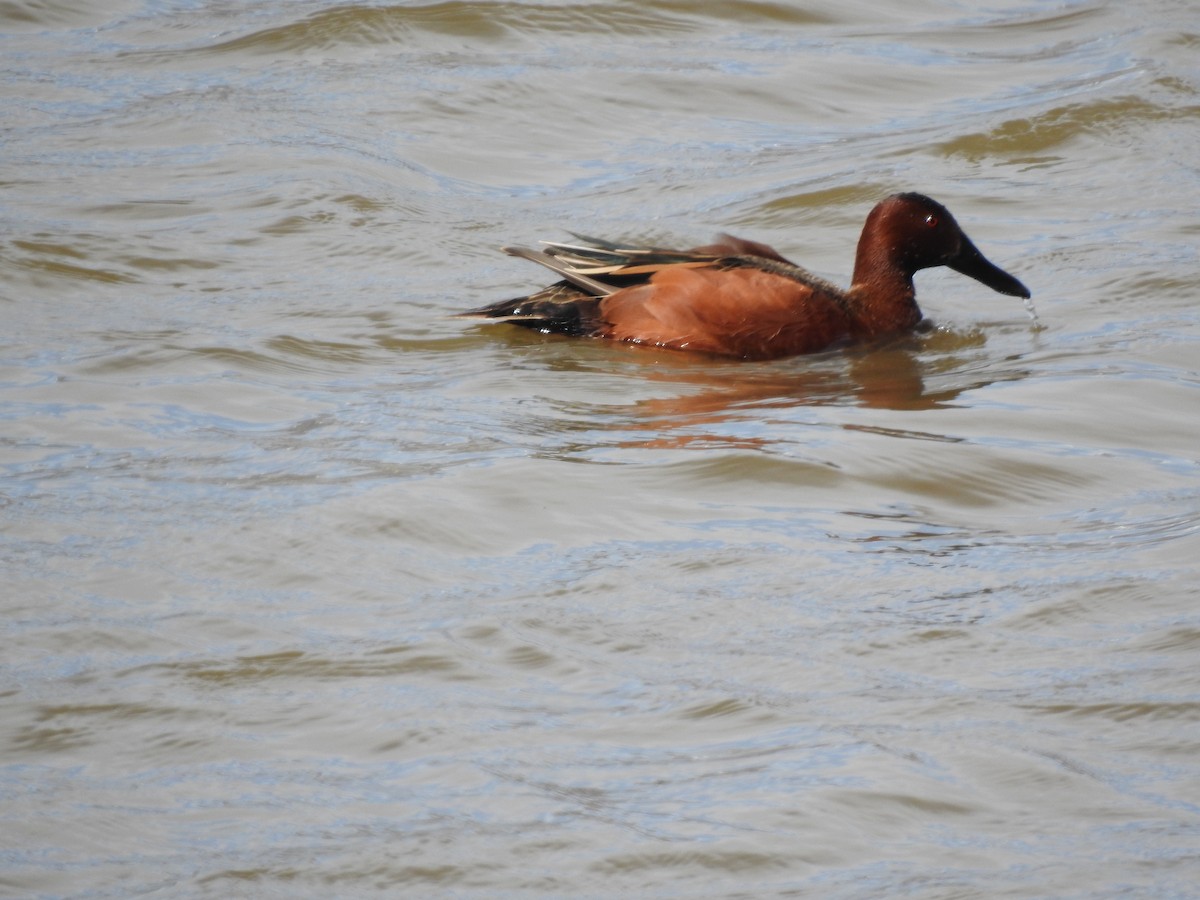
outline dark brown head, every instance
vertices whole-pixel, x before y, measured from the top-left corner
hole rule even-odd
[[[988,261],[969,239],[946,208],[928,197],[917,193],[900,193],[884,199],[869,214],[860,241],[855,281],[870,279],[874,268],[897,270],[908,279],[919,270],[943,265],[979,281],[1000,293],[1026,298],[1030,298],[1030,292],[1020,281]]]

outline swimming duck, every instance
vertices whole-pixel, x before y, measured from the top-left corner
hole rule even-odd
[[[561,276],[561,280],[535,293],[460,313],[460,317],[511,323],[548,333],[598,337],[751,360],[771,359],[824,350],[911,329],[921,320],[912,278],[917,270],[944,265],[1006,295],[1030,298],[1026,285],[985,259],[944,206],[919,193],[899,193],[883,199],[868,215],[859,241],[851,286],[844,290],[796,265],[765,244],[722,234],[713,244],[686,250],[632,246],[576,235],[582,244],[546,243],[544,251],[508,246],[503,252],[542,264]]]

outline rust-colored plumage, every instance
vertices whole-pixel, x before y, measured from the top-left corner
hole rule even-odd
[[[505,247],[507,253],[538,262],[562,276],[561,280],[537,293],[464,312],[460,316],[508,322],[542,331],[613,339],[747,359],[769,359],[811,352],[910,329],[921,319],[911,277],[920,269],[944,265],[969,276],[1002,293],[1028,298],[1030,293],[1021,282],[983,258],[946,208],[921,194],[906,193],[885,198],[869,214],[859,241],[852,285],[846,291],[797,266],[766,245],[726,235],[719,236],[716,243],[686,251],[628,246],[580,236],[583,245],[547,243],[545,251]]]

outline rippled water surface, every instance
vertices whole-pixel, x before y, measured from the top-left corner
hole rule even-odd
[[[0,2],[0,555],[4,641],[0,669],[0,893],[13,896],[1188,897],[1200,882],[1200,16],[1194,2],[604,2],[40,2]],[[846,283],[865,212],[895,190],[923,190],[947,204],[986,254],[1031,286],[1036,312],[943,268],[916,277],[930,329],[883,345],[766,363],[745,363],[470,324],[448,314],[546,283],[537,268],[495,249],[580,232],[691,246],[724,229],[768,242],[827,278]]]

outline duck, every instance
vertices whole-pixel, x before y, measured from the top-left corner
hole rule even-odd
[[[946,207],[921,193],[905,192],[885,197],[870,210],[859,238],[851,284],[846,290],[793,263],[766,244],[721,233],[713,243],[685,251],[615,242],[573,234],[578,243],[542,242],[544,250],[506,246],[502,252],[540,264],[557,274],[561,279],[534,293],[458,313],[456,317],[507,323],[547,333],[605,339],[746,360],[768,360],[835,349],[908,331],[922,320],[913,282],[916,271],[944,265],[1002,294],[1028,299],[1032,296],[1023,283],[988,260],[970,240]]]

